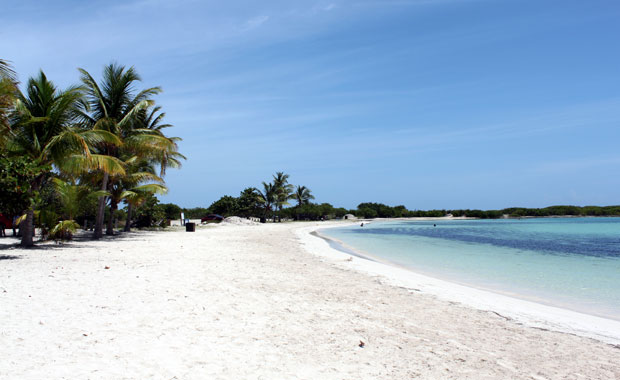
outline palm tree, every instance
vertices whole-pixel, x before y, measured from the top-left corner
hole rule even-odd
[[[131,222],[133,209],[141,205],[146,200],[149,195],[158,194],[165,194],[169,190],[163,184],[151,183],[134,187],[132,189],[124,191],[121,197],[128,205],[126,223],[123,232],[129,232],[131,227]]]
[[[108,186],[108,194],[110,201],[110,215],[106,230],[107,235],[113,235],[114,213],[118,208],[118,205],[124,200],[135,197],[140,193],[165,194],[168,190],[163,184],[163,179],[156,175],[153,166],[144,160],[138,161],[136,157],[133,157],[125,163],[126,171],[125,175],[111,176]],[[132,204],[128,203],[128,215],[126,228],[130,223],[132,208]],[[127,227],[125,231],[130,231]],[[148,182],[156,182],[154,183],[146,183]]]
[[[101,85],[84,69],[79,69],[86,93],[86,101],[81,115],[85,123],[94,130],[98,129],[109,131],[126,144],[125,138],[131,130],[139,112],[154,104],[150,97],[161,92],[159,87],[148,88],[134,94],[134,84],[141,79],[133,67],[127,68],[113,63],[104,67]],[[103,234],[103,220],[106,201],[106,197],[100,196],[98,202],[97,213],[94,232],[94,238],[101,238]],[[156,145],[155,139],[142,137],[137,132],[129,142],[139,149],[147,148],[147,145]],[[119,146],[103,143],[98,146],[99,151],[103,154],[119,158]],[[101,190],[108,190],[109,173],[102,172]]]
[[[94,144],[104,143],[115,144],[119,141],[112,135],[103,131],[87,131],[76,126],[76,114],[78,106],[82,100],[82,93],[79,87],[70,87],[63,91],[59,90],[41,71],[38,76],[28,80],[25,94],[19,93],[10,121],[11,125],[7,131],[5,148],[9,154],[28,157],[42,169],[30,184],[29,192],[33,198],[50,174],[52,165],[59,171],[76,172],[91,169],[98,169],[107,172],[123,172],[118,162],[105,156],[91,154],[90,147]],[[33,204],[26,211],[22,234],[22,246],[32,246],[34,211]]]
[[[292,195],[292,199],[295,199],[298,203],[296,207],[297,211],[298,211],[296,217],[298,221],[299,219],[299,209],[302,205],[311,203],[310,202],[310,200],[315,198],[311,193],[310,189],[304,186],[297,186],[297,187],[294,194]]]
[[[54,188],[62,206],[62,211],[67,220],[74,220],[82,207],[84,202],[92,195],[91,190],[88,185],[81,184],[77,184],[72,180],[64,180],[60,178],[53,178]]]
[[[80,211],[91,198],[97,195],[97,192],[92,192],[90,186],[83,184],[77,184],[73,178],[65,180],[58,178],[52,178],[54,186],[55,192],[59,199],[62,206],[62,215],[65,219],[60,221],[54,226],[50,232],[51,237],[70,240],[79,226],[74,219]]]
[[[278,218],[279,220],[279,215],[284,205],[288,204],[291,194],[293,190],[293,185],[288,183],[289,175],[282,172],[277,172],[273,177],[273,184],[275,189],[276,195],[275,204],[278,211]],[[276,221],[276,217],[274,214],[274,222]]]
[[[182,140],[177,137],[166,137],[161,130],[173,126],[169,124],[162,124],[165,113],[158,113],[162,107],[156,106],[145,108],[140,110],[130,129],[126,131],[125,146],[121,151],[121,155],[134,155],[129,158],[131,175],[123,178],[117,190],[125,190],[126,196],[122,196],[118,199],[124,199],[128,205],[128,215],[124,231],[130,231],[131,214],[134,207],[140,204],[148,194],[164,194],[168,191],[164,184],[163,178],[167,168],[181,168],[181,160],[186,158],[178,152],[177,141]],[[115,210],[118,204],[117,198],[111,197],[111,209]],[[113,234],[112,221],[109,219],[106,234]],[[155,173],[155,165],[159,165],[160,173],[158,177]],[[149,181],[157,183],[144,183]]]
[[[262,219],[261,217],[261,222],[264,222],[269,214],[272,210],[273,205],[276,201],[277,192],[274,184],[270,183],[262,182],[263,188],[263,192],[257,189],[256,191],[258,195],[259,202],[263,204],[264,210],[264,214]],[[275,222],[275,216],[274,219]]]
[[[315,198],[311,193],[310,189],[304,186],[297,186],[296,190],[293,196],[295,200],[296,200],[298,204],[297,206],[300,206],[304,204],[309,204],[311,199],[315,199]]]

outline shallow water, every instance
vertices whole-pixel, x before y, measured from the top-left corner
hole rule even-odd
[[[537,218],[532,219],[411,221],[383,222],[322,230],[323,235],[335,238],[355,249],[398,265],[439,278],[542,303],[609,318],[620,320],[620,218]]]

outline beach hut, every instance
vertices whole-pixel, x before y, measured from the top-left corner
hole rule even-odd
[[[351,214],[345,214],[344,217],[345,220],[353,220],[357,219],[355,215]]]

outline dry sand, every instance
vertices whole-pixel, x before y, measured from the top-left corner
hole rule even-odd
[[[390,285],[385,277],[368,275],[355,269],[353,262],[329,253],[326,243],[307,234],[307,225],[290,223],[246,226],[233,225],[199,228],[195,233],[177,232],[135,233],[109,240],[76,242],[62,246],[47,244],[44,249],[25,250],[13,249],[0,250],[0,379],[453,379],[620,379],[620,348],[586,337],[528,327],[488,311],[481,311],[443,299],[431,293]]]

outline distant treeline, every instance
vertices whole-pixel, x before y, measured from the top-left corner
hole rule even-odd
[[[199,207],[191,208],[182,208],[175,204],[169,203],[159,205],[165,213],[167,218],[172,219],[178,219],[182,211],[185,217],[191,219],[199,219],[208,214],[218,214],[225,217],[230,216],[253,217],[260,218],[264,213],[262,209],[257,207],[247,207],[242,202],[244,198],[240,197],[225,196],[215,202],[208,208]],[[279,214],[281,218],[299,220],[313,220],[341,218],[348,213],[354,214],[355,210],[348,210],[344,208],[336,208],[328,203],[319,204],[311,203],[285,208],[283,208]]]
[[[387,218],[410,217],[442,217],[449,215],[456,217],[466,217],[486,219],[496,219],[506,216],[515,218],[520,217],[571,216],[620,216],[620,206],[587,206],[583,207],[573,206],[552,206],[544,208],[521,208],[517,207],[494,210],[463,209],[453,210],[446,209],[432,210],[408,210],[404,205],[390,206],[379,203],[366,202],[358,205],[356,209],[337,208],[328,203],[308,203],[282,209],[279,214],[281,218],[300,220],[316,220],[341,218],[347,214],[352,214],[359,218]],[[208,208],[182,208],[173,204],[164,204],[160,205],[165,211],[168,218],[173,219],[178,219],[181,211],[188,218],[195,219],[200,218],[210,213],[214,213],[226,216],[236,215],[246,217],[252,216],[259,217],[264,214],[261,208],[246,201],[244,191],[239,197],[225,196],[216,201]]]
[[[486,219],[494,219],[503,217],[505,215],[511,217],[534,217],[557,216],[620,216],[620,206],[586,206],[582,207],[576,206],[553,206],[542,208],[525,208],[515,207],[498,210],[461,209],[453,210],[408,210],[403,206],[398,206],[392,207],[378,203],[361,203],[353,213],[359,217],[370,218],[379,217],[383,218],[390,217],[439,217],[450,215],[457,217],[468,217]]]
[[[527,216],[532,217],[559,216],[620,216],[620,206],[586,206],[582,207],[576,206],[567,206],[561,205],[559,206],[553,206],[542,208],[520,208],[516,207],[499,210],[490,210],[486,211],[476,210],[455,210],[451,211],[453,216],[466,216],[482,218],[498,218],[507,215],[511,217],[523,217]]]

